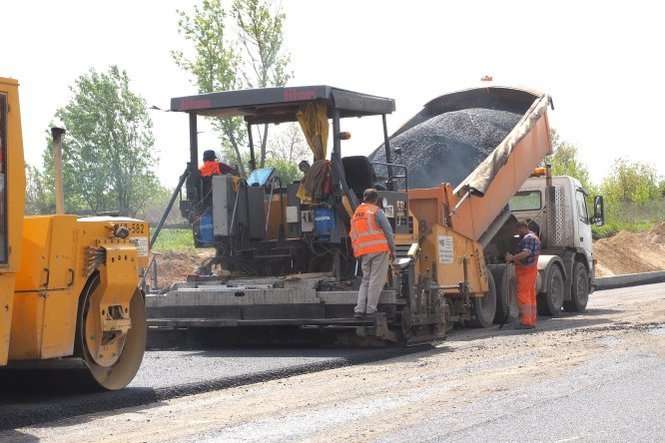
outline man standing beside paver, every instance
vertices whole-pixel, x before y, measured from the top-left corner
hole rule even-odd
[[[518,248],[519,252],[514,255],[506,253],[506,262],[511,262],[515,263],[517,283],[517,298],[519,309],[520,317],[518,329],[535,329],[537,316],[536,293],[537,265],[541,247],[541,242],[537,235],[529,229],[529,224],[525,221],[520,221],[516,227],[517,233],[520,237]]]
[[[393,231],[384,213],[378,206],[378,191],[373,188],[367,188],[363,194],[363,203],[358,206],[352,218],[350,236],[355,257],[361,261],[362,269],[362,279],[358,294],[357,304],[354,310],[354,317],[359,318],[376,315],[380,295],[386,282],[389,267],[395,256],[395,248]]]

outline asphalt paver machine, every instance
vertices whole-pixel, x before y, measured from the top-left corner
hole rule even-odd
[[[186,176],[186,196],[181,203],[182,213],[192,222],[197,245],[214,247],[217,252],[210,265],[220,265],[224,272],[215,274],[207,272],[171,287],[167,292],[146,298],[150,326],[162,328],[220,328],[253,327],[315,329],[320,331],[351,332],[353,336],[378,338],[383,341],[409,343],[441,338],[452,323],[486,326],[506,320],[515,291],[512,266],[503,262],[503,257],[514,245],[509,202],[537,167],[552,150],[547,113],[551,101],[546,94],[519,89],[489,86],[442,95],[429,103],[389,138],[385,118],[394,110],[394,100],[322,86],[235,91],[172,99],[171,110],[190,114],[190,162]],[[198,175],[197,117],[202,116],[243,116],[251,135],[251,126],[298,120],[315,158],[311,169],[300,183],[280,183],[271,170],[254,169],[253,142],[249,136],[251,173],[245,180],[228,175],[203,178]],[[351,319],[360,278],[358,262],[352,255],[348,236],[349,220],[365,187],[379,188],[380,202],[396,234],[397,256],[379,304],[380,315],[371,320]],[[383,123],[382,155],[342,157],[342,143],[349,135],[342,130],[343,118],[381,116]],[[430,164],[418,163],[419,154],[404,153],[409,162],[408,169],[393,160],[403,146],[390,147],[393,141],[403,141],[414,128],[437,121],[452,121],[443,137],[433,133],[435,143],[421,139],[408,148],[428,152],[449,139],[456,139],[455,151],[441,149],[439,160]],[[498,139],[493,129],[490,146],[478,151],[469,140],[478,139],[469,124],[455,124],[460,111],[476,119],[488,114],[510,114]],[[418,182],[417,173],[440,179],[422,188],[409,188],[409,177]],[[328,127],[332,127],[332,153],[327,157]],[[461,178],[453,184],[445,171],[452,171]],[[466,151],[478,153],[469,161]]]
[[[417,246],[417,230],[408,211],[408,178],[403,166],[392,163],[386,118],[395,108],[394,100],[327,86],[312,86],[233,91],[172,99],[171,111],[188,113],[190,126],[190,160],[186,172],[185,195],[180,202],[181,213],[191,222],[196,246],[216,248],[215,257],[203,265],[202,272],[174,286],[165,294],[148,297],[150,325],[162,327],[196,327],[275,326],[310,327],[329,330],[347,330],[392,341],[440,336],[445,332],[446,314],[430,278],[416,276],[413,245]],[[373,186],[380,190],[380,199],[395,233],[398,252],[395,269],[381,298],[380,315],[371,321],[351,318],[360,276],[359,262],[353,257],[349,235],[349,221],[365,189]],[[198,170],[199,149],[197,124],[199,116],[218,117],[243,117],[248,130],[250,174],[245,179],[230,175],[201,177]],[[312,151],[313,159],[310,170],[299,183],[283,183],[271,168],[256,169],[252,126],[298,121]],[[382,177],[376,177],[375,168],[365,156],[342,157],[342,143],[351,136],[340,128],[345,118],[373,117],[380,121],[386,152],[382,165],[389,173]],[[331,125],[332,150],[327,156]],[[218,264],[223,274],[213,272]]]

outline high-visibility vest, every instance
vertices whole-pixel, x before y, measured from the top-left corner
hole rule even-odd
[[[355,211],[352,218],[350,234],[354,255],[356,258],[364,255],[383,252],[389,252],[390,250],[388,242],[384,232],[376,222],[376,215],[379,209],[376,205],[366,203],[362,203]]]
[[[215,175],[221,175],[220,164],[216,161],[205,161],[203,165],[199,169],[201,177],[207,177]]]

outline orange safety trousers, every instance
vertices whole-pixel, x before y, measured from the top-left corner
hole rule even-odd
[[[520,323],[525,326],[535,326],[537,317],[536,292],[536,283],[538,270],[535,264],[531,266],[521,266],[519,265],[515,266],[517,283],[517,300],[519,308],[520,318]]]

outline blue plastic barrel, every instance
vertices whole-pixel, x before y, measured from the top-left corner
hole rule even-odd
[[[210,210],[206,210],[201,216],[199,222],[199,242],[202,243],[210,244],[214,243],[214,239],[213,222],[212,214]]]
[[[314,230],[316,239],[326,241],[330,239],[335,227],[335,218],[333,210],[331,208],[319,207],[314,209]]]

